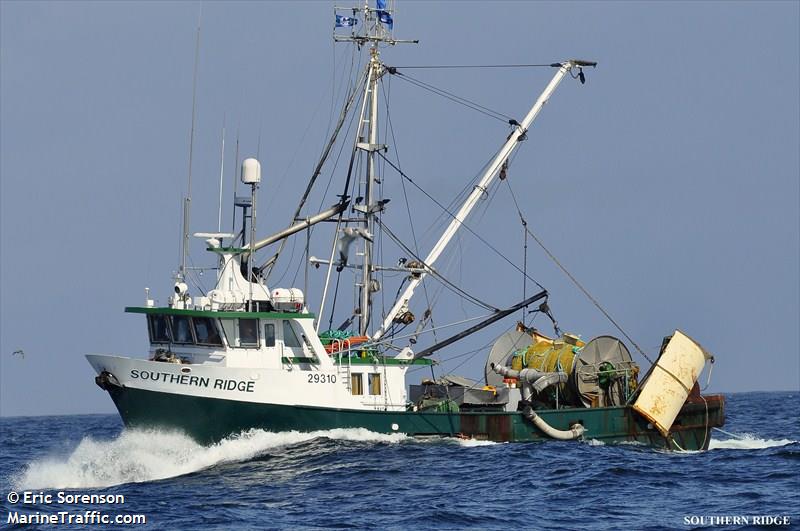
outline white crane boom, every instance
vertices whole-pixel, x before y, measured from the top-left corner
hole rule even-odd
[[[487,168],[479,182],[472,191],[436,244],[425,259],[424,268],[430,270],[435,262],[439,257],[477,203],[480,197],[484,194],[504,163],[517,147],[520,139],[526,132],[541,110],[564,77],[573,67],[594,66],[594,64],[583,61],[571,60],[560,64],[558,70],[521,123],[508,138],[500,151]],[[396,316],[406,307],[416,288],[424,279],[427,273],[425,272],[413,277],[405,289],[386,316],[381,326],[372,336],[373,340],[380,338],[391,325]]]

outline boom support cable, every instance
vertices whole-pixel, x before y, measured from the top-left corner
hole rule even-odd
[[[519,68],[542,67],[549,67],[560,66],[560,63],[549,63],[545,64],[504,64],[482,65],[422,65],[400,66],[393,67],[397,69],[472,69],[495,68]]]
[[[512,125],[518,122],[515,119],[503,113],[494,110],[435,86],[412,77],[399,71],[394,67],[387,67],[388,72],[418,87],[436,94],[456,103],[476,111],[489,117]]]
[[[496,312],[501,310],[489,304],[482,301],[476,297],[470,294],[447,279],[437,271],[426,263],[423,259],[415,253],[399,238],[387,227],[383,221],[376,218],[376,220],[381,227],[394,242],[423,266],[426,271],[439,280],[445,285],[458,294],[474,303],[475,304],[484,308]]]
[[[461,225],[463,227],[481,241],[485,245],[515,269],[537,285],[541,289],[546,289],[540,283],[531,277],[521,268],[513,262],[462,220]],[[380,152],[377,153],[406,180],[432,201],[440,208],[451,218],[456,219],[455,214],[421,187],[398,167],[394,164]]]
[[[315,168],[292,218],[292,223],[298,217],[310,194],[335,143],[351,107],[355,101],[361,85],[360,83],[353,87],[351,92],[340,114],[339,119],[333,132]],[[286,243],[284,239],[281,243],[274,257],[266,264],[261,266],[263,269],[266,265],[270,265],[270,270],[266,276],[267,280],[272,271],[274,265],[285,246]]]
[[[597,300],[575,277],[544,244],[540,238],[530,230],[529,226],[525,218],[520,209],[512,188],[508,179],[504,179],[512,196],[516,208],[523,225],[525,232],[533,238],[546,254],[550,258],[574,284],[612,324],[636,349],[650,364],[655,364],[638,344],[621,326]]]
[[[627,403],[630,403],[633,399],[641,390],[644,384],[657,367],[664,371],[684,388],[688,395],[691,391],[675,373],[653,361],[638,344],[621,326],[610,314],[566,268],[544,244],[530,229],[525,221],[525,230],[531,236],[547,255],[608,320],[635,348],[642,356],[646,360],[651,364],[651,368],[638,385],[636,391],[632,394]],[[520,217],[524,220],[524,217],[517,206]],[[509,189],[513,195],[513,191],[509,185]],[[705,397],[700,397],[705,401]]]
[[[400,160],[397,142],[393,128],[387,92],[382,79],[381,80],[381,85],[383,92],[386,110],[387,121],[387,125],[392,137],[392,144],[397,160],[397,166],[400,167]],[[419,247],[410,207],[404,178],[400,180],[404,199],[415,252],[419,254]],[[430,318],[431,328],[435,339],[437,328],[433,319],[431,298],[428,291],[427,285],[423,280],[422,285],[428,309],[431,313]],[[399,297],[405,281],[398,288],[395,300]]]

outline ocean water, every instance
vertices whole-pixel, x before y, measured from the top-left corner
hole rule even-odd
[[[781,523],[777,528],[800,529],[800,392],[784,393],[745,393],[728,395],[726,433],[714,431],[709,452],[667,452],[636,445],[563,442],[500,444],[470,441],[418,440],[401,435],[381,435],[362,430],[336,430],[312,433],[252,431],[244,433],[204,448],[178,432],[125,430],[115,415],[0,418],[0,489],[2,493],[0,528],[173,529],[308,529],[331,528],[382,529],[746,529]],[[145,515],[145,525],[35,524],[9,523],[9,515],[86,515],[86,511],[97,511],[111,518],[121,515]],[[124,504],[58,500],[59,494],[124,495]],[[51,501],[9,503],[10,492],[25,492],[53,496]]]

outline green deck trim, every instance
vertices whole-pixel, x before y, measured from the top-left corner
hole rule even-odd
[[[303,363],[318,364],[317,359],[310,357],[282,357],[282,363]]]
[[[251,318],[274,319],[312,319],[316,317],[313,313],[262,312],[219,311],[207,310],[190,310],[165,307],[126,307],[124,312],[152,315],[171,315],[192,316],[216,318]]]
[[[431,365],[435,362],[433,360],[424,358],[408,360],[382,356],[369,356],[365,358],[359,357],[352,357],[349,359],[349,364],[354,365]],[[338,365],[348,365],[348,360],[344,355],[340,360],[339,356],[334,353],[334,363]]]
[[[394,358],[382,357],[378,359],[370,357],[371,358],[351,358],[350,364],[359,366],[368,365],[428,365],[434,364],[432,360],[425,359],[415,360],[399,360]],[[281,358],[283,363],[303,363],[320,364],[315,358],[309,357],[284,357]],[[333,359],[335,365],[347,365],[347,361],[345,357],[340,362],[338,357]]]

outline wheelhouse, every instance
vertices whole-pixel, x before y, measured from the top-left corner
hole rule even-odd
[[[317,351],[311,339],[310,331],[299,319],[314,319],[312,314],[270,312],[226,312],[147,307],[128,307],[125,312],[145,314],[151,351],[162,351],[179,352],[181,356],[193,353],[220,351],[227,353],[255,351],[274,352],[285,358],[311,360],[317,358]],[[191,363],[196,361],[189,357],[183,361]]]

